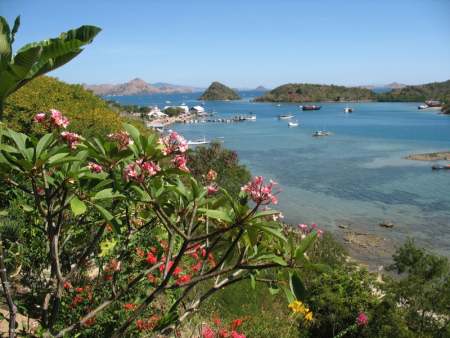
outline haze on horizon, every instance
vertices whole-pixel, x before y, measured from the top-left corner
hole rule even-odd
[[[138,77],[152,83],[159,82],[205,87],[212,81],[217,80],[233,87],[253,88],[261,85],[273,87],[290,82],[302,82],[349,85],[384,84],[392,82],[415,84],[448,80],[450,76],[450,0],[379,0],[315,1],[311,0],[249,1],[213,1],[199,0],[187,1],[139,0],[126,2],[101,0],[92,1],[82,0],[67,2],[52,0],[33,1],[23,0],[0,0],[0,11],[11,23],[17,15],[21,15],[22,24],[15,41],[15,50],[29,42],[57,36],[60,32],[86,24],[97,25],[103,29],[92,45],[87,46],[84,52],[71,63],[49,74],[71,83],[122,83]]]

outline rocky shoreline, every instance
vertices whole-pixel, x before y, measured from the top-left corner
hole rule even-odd
[[[445,160],[450,161],[450,151],[445,151],[441,152],[436,152],[417,154],[412,154],[405,157],[405,159],[411,160],[424,161],[430,161]]]

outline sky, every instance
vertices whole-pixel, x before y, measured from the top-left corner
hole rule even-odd
[[[261,85],[271,88],[289,82],[300,82],[351,85],[383,84],[395,81],[408,84],[417,84],[450,79],[450,0],[241,0],[75,0],[0,0],[0,13],[12,24],[16,15],[21,15],[22,24],[16,38],[15,49],[29,42],[57,36],[61,32],[86,24],[98,25],[103,30],[88,47],[73,61],[50,74],[70,83],[120,83],[138,77],[150,82],[165,82],[204,87],[216,80],[234,87],[251,88]]]

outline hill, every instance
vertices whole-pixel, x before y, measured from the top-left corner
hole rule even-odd
[[[97,95],[131,95],[154,94],[162,94],[185,93],[191,93],[199,90],[198,88],[186,86],[175,85],[167,83],[163,83],[159,82],[154,84],[150,84],[139,78],[136,78],[128,82],[120,84],[108,84],[90,85],[84,84],[83,86],[87,89],[93,91]]]
[[[443,82],[437,82],[420,85],[408,86],[390,91],[391,92],[380,94],[378,96],[378,101],[391,101],[418,102],[422,102],[428,100],[440,100],[448,103],[450,99],[450,80]]]
[[[200,97],[199,100],[239,100],[240,96],[234,90],[229,87],[226,86],[219,82],[216,81],[212,83]]]
[[[305,84],[286,84],[276,88],[257,98],[255,101],[262,102],[309,102],[332,101],[341,102],[350,101],[361,101],[374,100],[376,95],[371,90],[363,88],[339,86],[333,85]]]
[[[43,112],[47,112],[53,108],[59,110],[72,121],[69,130],[80,133],[84,136],[99,135],[105,135],[113,131],[122,129],[122,122],[129,121],[119,116],[119,114],[111,109],[106,102],[89,91],[85,89],[80,85],[70,85],[51,77],[43,76],[30,82],[8,98],[6,102],[4,114],[4,122],[10,127],[18,131],[38,134],[43,132],[40,127],[33,123],[33,118],[36,113]],[[144,130],[143,125],[134,120],[132,123]]]

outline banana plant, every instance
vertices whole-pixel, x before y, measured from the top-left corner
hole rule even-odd
[[[99,27],[86,25],[61,33],[59,37],[31,43],[27,44],[18,50],[14,56],[12,46],[17,32],[20,25],[20,17],[16,17],[12,30],[4,17],[0,16],[0,120],[2,119],[4,103],[7,97],[24,85],[35,78],[51,71],[65,64],[82,52],[82,47],[87,44],[91,43],[96,35],[102,30]]]

